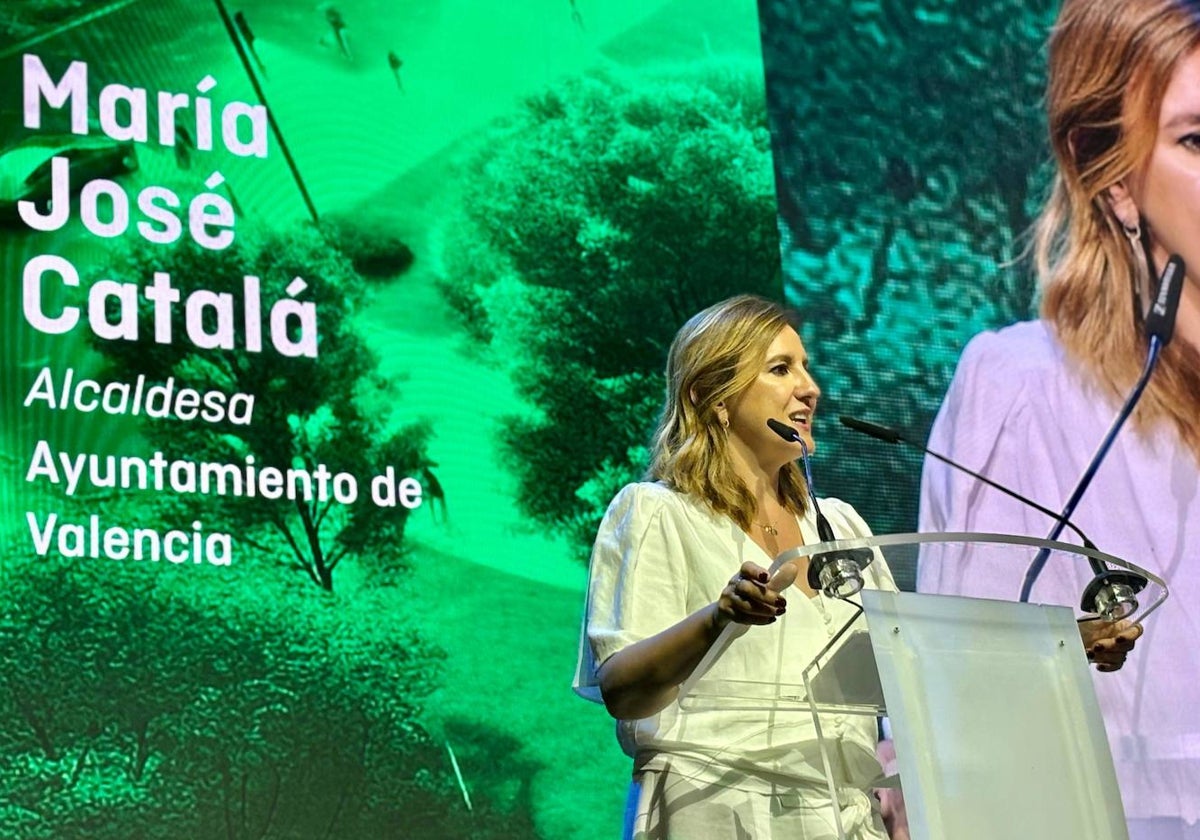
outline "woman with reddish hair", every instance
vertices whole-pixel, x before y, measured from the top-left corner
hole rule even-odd
[[[1047,105],[1050,138],[1057,166],[1053,190],[1037,225],[1036,260],[1042,290],[1041,319],[978,335],[966,346],[927,445],[1054,510],[1061,508],[1141,372],[1149,348],[1143,327],[1161,271],[1172,254],[1182,256],[1186,270],[1174,334],[1128,428],[1120,435],[1071,519],[1102,550],[1141,565],[1166,580],[1172,597],[1145,622],[1145,636],[1120,673],[1097,674],[1096,681],[1132,840],[1200,839],[1200,516],[1200,3],[1195,0],[1065,0],[1050,38]],[[922,483],[921,530],[1012,532],[1044,537],[1054,521],[931,459],[925,463]],[[971,562],[920,569],[917,584],[922,591],[1012,597],[1022,582],[1008,570]],[[1038,579],[1030,600],[1061,602],[1086,586],[1087,571],[1049,565]]]

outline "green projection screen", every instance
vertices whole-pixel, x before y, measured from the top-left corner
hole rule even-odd
[[[0,834],[14,838],[189,838],[596,837],[616,834],[629,770],[606,714],[570,694],[590,537],[613,491],[643,470],[669,338],[689,314],[737,291],[781,295],[780,246],[758,19],[752,2],[443,2],[81,2],[25,0],[0,10],[0,216],[4,338],[0,367],[0,535],[0,644]]]
[[[0,834],[16,838],[600,837],[616,835],[629,769],[605,712],[570,695],[590,538],[611,495],[644,470],[668,340],[693,311],[738,291],[784,297],[799,308],[823,399],[817,486],[855,504],[877,531],[912,529],[919,459],[842,431],[832,419],[840,412],[885,421],[922,440],[961,346],[975,331],[1027,315],[1033,294],[1022,239],[1045,184],[1039,110],[1042,41],[1055,4],[1009,0],[830,4],[741,0],[331,3],[24,0],[0,9],[0,249],[5,330],[0,365],[0,644]]]

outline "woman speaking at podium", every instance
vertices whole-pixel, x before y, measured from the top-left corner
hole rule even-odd
[[[1053,509],[1065,501],[1140,373],[1148,352],[1143,328],[1159,273],[1172,253],[1180,255],[1187,266],[1173,342],[1167,347],[1129,428],[1119,437],[1071,519],[1102,550],[1141,565],[1167,581],[1172,597],[1148,620],[1138,650],[1118,673],[1097,675],[1095,682],[1109,736],[1132,840],[1200,839],[1200,364],[1200,3],[1195,0],[1065,0],[1049,43],[1048,123],[1057,169],[1051,196],[1038,222],[1035,251],[1042,288],[1041,319],[977,336],[967,346],[932,431],[928,446]],[[921,530],[1008,532],[1044,537],[1053,521],[966,476],[927,459],[922,484]],[[920,570],[918,588],[930,592],[1013,595],[1023,571],[967,565]],[[1079,599],[1087,573],[1050,565],[1033,588],[1031,601]]]
[[[647,482],[628,485],[613,500],[601,524],[592,553],[588,597],[576,690],[587,698],[601,699],[617,721],[620,744],[635,762],[625,825],[626,838],[835,838],[834,808],[849,836],[858,840],[886,838],[876,802],[868,788],[881,770],[874,756],[877,723],[873,717],[849,715],[831,722],[830,731],[838,741],[838,802],[831,801],[808,711],[682,711],[677,690],[729,624],[766,625],[788,612],[789,668],[798,674],[807,656],[824,646],[851,611],[845,603],[814,595],[801,581],[781,595],[765,586],[772,559],[792,547],[821,541],[803,473],[794,462],[802,448],[768,428],[768,419],[785,424],[811,449],[813,416],[820,391],[809,371],[806,351],[785,310],[761,298],[740,295],[699,312],[680,329],[668,354],[666,400],[655,439]],[[752,627],[722,654],[721,664],[765,681],[777,676],[747,654],[768,631]],[[825,498],[819,508],[839,539],[866,535],[870,530],[848,504]],[[895,589],[889,570],[880,560],[865,569],[866,586]]]

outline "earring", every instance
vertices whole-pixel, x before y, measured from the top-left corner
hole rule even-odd
[[[1146,263],[1142,237],[1142,229],[1139,220],[1132,225],[1122,223],[1123,232],[1128,239],[1134,256],[1133,275],[1133,283],[1135,298],[1139,302],[1143,300],[1144,290],[1144,283],[1142,266]]]
[[[729,420],[727,416],[721,418],[721,423],[724,429],[729,429]]]

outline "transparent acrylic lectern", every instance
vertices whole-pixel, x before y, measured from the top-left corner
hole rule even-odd
[[[861,763],[863,735],[884,715],[889,719],[913,840],[1064,840],[1128,840],[1111,754],[1077,621],[1086,618],[1079,601],[1096,574],[1095,564],[1145,579],[1126,619],[1140,621],[1167,598],[1164,582],[1125,560],[1069,544],[991,533],[886,535],[803,546],[781,555],[772,565],[770,586],[787,594],[789,610],[775,623],[764,626],[729,625],[681,689],[680,706],[685,715],[717,713],[762,719],[764,733],[774,726],[794,736],[801,763],[825,780],[832,802],[845,801],[844,782]],[[811,560],[839,552],[871,560],[864,570],[865,589],[845,599],[808,595],[799,588]],[[883,588],[881,556],[893,565],[920,562],[924,579],[963,596],[902,593]],[[1017,602],[1022,581],[1034,560],[1045,561],[1028,603]],[[854,835],[835,806],[834,817],[840,839]]]

